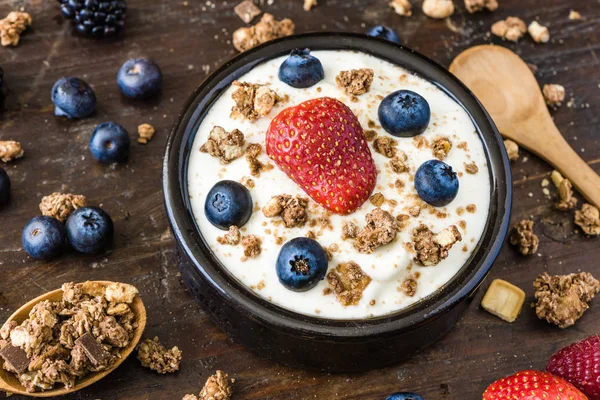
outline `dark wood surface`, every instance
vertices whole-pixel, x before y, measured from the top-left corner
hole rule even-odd
[[[210,2],[190,0],[186,7],[181,0],[129,1],[126,35],[114,41],[96,41],[73,35],[69,24],[62,19],[55,0],[0,0],[1,16],[23,5],[33,18],[33,25],[17,48],[0,48],[0,64],[4,68],[7,93],[6,110],[0,120],[0,140],[19,139],[27,151],[24,159],[5,166],[13,181],[12,203],[0,213],[0,320],[4,320],[21,304],[68,281],[99,279],[125,281],[137,285],[148,310],[147,336],[158,335],[167,346],[179,345],[184,355],[180,373],[162,377],[140,366],[134,356],[101,382],[64,399],[179,399],[186,393],[198,393],[206,378],[219,368],[234,376],[235,399],[382,399],[398,390],[416,391],[431,399],[477,399],[491,381],[525,368],[544,368],[547,358],[561,346],[600,331],[600,299],[574,327],[564,331],[539,320],[527,305],[518,321],[510,325],[480,309],[479,304],[484,291],[479,291],[466,315],[452,331],[438,343],[407,361],[391,367],[362,374],[336,375],[293,369],[262,360],[227,338],[208,319],[183,286],[175,264],[174,246],[163,207],[160,181],[164,141],[187,96],[213,69],[236,54],[229,41],[233,31],[243,24],[232,11],[235,0]],[[302,0],[265,0],[261,7],[279,17],[291,17],[300,32],[331,30],[360,32],[379,22],[396,28],[406,44],[447,66],[456,54],[472,45],[491,42],[512,48],[536,68],[540,84],[554,82],[564,85],[573,104],[553,112],[557,125],[572,146],[596,171],[600,171],[600,40],[599,36],[600,6],[597,0],[502,0],[496,13],[467,14],[460,0],[451,24],[426,18],[418,8],[410,19],[395,15],[384,0],[325,0],[309,13],[302,10]],[[552,167],[525,152],[513,166],[515,195],[512,220],[533,216],[541,243],[538,255],[524,259],[507,243],[484,286],[493,278],[504,278],[525,289],[530,303],[534,277],[546,270],[553,274],[589,271],[600,275],[600,239],[589,239],[574,230],[571,213],[554,212],[551,200],[544,197],[540,183]],[[70,253],[50,263],[32,261],[21,248],[21,228],[38,212],[40,197],[55,191],[86,194],[90,204],[100,205],[114,217],[117,239],[113,251],[93,257]],[[149,121],[158,131],[148,146],[133,144],[129,163],[117,166],[100,165],[91,158],[87,144],[95,124],[111,120],[124,125],[135,139],[137,125]],[[118,69],[124,60],[142,54],[158,60],[166,80],[161,98],[149,101],[130,101],[121,96],[114,80]],[[60,76],[79,76],[93,85],[98,97],[98,109],[91,118],[73,122],[54,116],[49,90]],[[512,15],[548,24],[552,35],[550,44],[535,45],[529,37],[510,45],[488,35],[491,22]],[[568,21],[570,8],[582,12],[583,21]]]

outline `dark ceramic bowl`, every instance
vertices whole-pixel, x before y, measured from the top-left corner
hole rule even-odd
[[[502,140],[491,119],[480,103],[467,88],[445,69],[422,55],[411,50],[388,42],[358,34],[334,33],[316,33],[288,37],[267,43],[241,54],[218,69],[197,88],[186,103],[168,138],[163,173],[163,185],[167,214],[178,245],[178,261],[184,282],[212,319],[235,340],[265,357],[290,365],[314,368],[330,371],[362,371],[397,362],[435,342],[453,327],[469,304],[468,300],[486,277],[506,236],[512,195],[510,168]],[[471,117],[483,142],[489,166],[492,192],[487,226],[480,241],[469,260],[453,279],[437,292],[408,308],[390,315],[364,320],[333,320],[304,316],[279,307],[255,295],[226,271],[210,250],[194,221],[188,196],[187,171],[190,150],[197,130],[207,111],[232,82],[263,61],[287,54],[294,48],[309,48],[313,50],[340,49],[361,51],[400,65],[431,81],[463,107]]]

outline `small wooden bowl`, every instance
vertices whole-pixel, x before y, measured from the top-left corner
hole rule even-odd
[[[135,348],[140,340],[146,325],[146,311],[142,301],[137,294],[130,306],[135,316],[135,321],[138,325],[134,332],[133,337],[127,347],[121,349],[121,356],[110,369],[101,372],[91,373],[80,379],[76,380],[75,385],[69,389],[63,388],[53,389],[41,392],[27,393],[24,388],[20,383],[16,376],[12,373],[0,368],[0,390],[26,396],[35,397],[50,397],[59,396],[75,392],[92,384],[103,378],[116,369],[131,353]],[[31,310],[38,302],[46,300],[55,301],[61,300],[63,293],[62,289],[59,289],[46,293],[32,300],[25,304],[12,314],[6,322],[13,320],[19,323],[27,319]],[[94,281],[105,286],[115,282],[107,281]]]

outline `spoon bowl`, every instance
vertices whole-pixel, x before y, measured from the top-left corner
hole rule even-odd
[[[505,47],[489,45],[479,45],[466,50],[457,56],[450,66],[450,71],[462,81],[476,96],[482,103],[491,116],[501,134],[546,160],[570,180],[580,193],[593,205],[600,208],[600,177],[568,144],[554,123],[535,77],[526,63],[515,53]]]
[[[134,320],[138,325],[134,332],[133,337],[128,345],[121,349],[121,356],[110,369],[103,371],[90,373],[84,377],[77,380],[72,388],[68,389],[63,387],[39,392],[28,393],[13,373],[0,368],[0,390],[16,394],[33,397],[50,397],[59,396],[75,392],[92,384],[103,378],[116,369],[131,353],[135,348],[140,340],[146,325],[146,311],[143,303],[139,295],[136,295],[130,306],[135,316]],[[27,319],[32,308],[38,303],[45,300],[56,301],[61,301],[63,294],[62,288],[46,293],[28,302],[22,306],[11,315],[6,322],[14,320],[19,323]],[[107,281],[96,281],[94,282],[105,286],[115,282]]]

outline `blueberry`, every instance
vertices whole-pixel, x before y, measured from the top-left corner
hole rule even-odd
[[[447,205],[456,197],[459,187],[459,182],[456,174],[450,165],[438,160],[430,160],[423,163],[418,169],[415,175],[414,182],[416,190],[421,199],[431,205],[439,207]]]
[[[98,253],[108,248],[113,241],[114,228],[112,218],[104,211],[97,207],[81,207],[74,211],[68,218],[66,222],[66,233],[69,244],[77,251],[83,253]]]
[[[228,230],[230,226],[234,225],[240,227],[246,224],[252,214],[253,206],[253,202],[250,193],[247,188],[238,182],[228,180],[224,180],[215,184],[208,193],[205,204],[205,214],[208,220],[215,226],[223,230]]]
[[[324,78],[324,71],[321,62],[315,57],[310,54],[310,49],[294,49],[286,60],[281,64],[279,71],[279,79],[286,84],[295,88],[307,88],[313,86]]]
[[[10,198],[10,194],[11,184],[10,179],[8,175],[4,169],[0,167],[0,208],[8,204]]]
[[[414,393],[404,392],[399,392],[393,394],[386,398],[386,400],[424,400],[423,397]]]
[[[378,117],[383,128],[389,133],[398,137],[412,137],[424,132],[429,124],[431,114],[428,102],[420,95],[414,92],[407,90],[400,90],[390,94],[383,99],[378,108]]]
[[[117,76],[117,83],[121,91],[125,96],[138,99],[150,97],[157,94],[161,91],[163,78],[159,66],[152,60],[144,58],[139,58],[126,61],[121,67]]]
[[[291,240],[283,245],[278,256],[276,266],[276,270],[280,283],[289,290],[300,292],[309,290],[316,286],[325,276],[328,265],[328,259],[325,251],[319,243],[312,239],[304,237],[299,237]]]
[[[390,41],[397,44],[401,44],[401,40],[397,33],[393,30],[389,28],[382,25],[376,25],[367,32],[367,35],[379,38]]]
[[[96,96],[94,90],[84,81],[78,78],[72,77],[62,77],[53,85],[51,98],[55,106],[55,115],[60,116],[65,116],[70,119],[84,118],[90,115],[94,112],[96,105]]]
[[[59,255],[64,250],[65,236],[65,229],[62,223],[56,219],[48,216],[38,216],[31,219],[25,227],[22,233],[22,242],[24,250],[33,258],[43,260],[49,260]]]
[[[128,159],[130,148],[130,140],[128,132],[121,126],[113,122],[107,122],[98,125],[95,129],[89,143],[90,150],[94,158],[104,163],[122,162]]]

